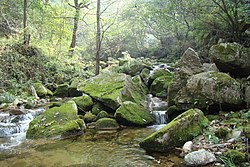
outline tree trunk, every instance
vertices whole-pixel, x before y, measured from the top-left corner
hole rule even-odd
[[[24,0],[24,4],[23,13],[24,17],[23,15],[23,22],[24,36],[23,35],[24,39],[23,44],[26,46],[30,45],[29,44],[29,35],[27,33],[27,0]]]
[[[76,7],[76,12],[74,18],[74,25],[73,29],[72,40],[70,46],[69,54],[72,58],[74,51],[75,46],[76,48],[76,40],[77,36],[76,38],[78,28],[79,16],[80,12],[80,8]]]
[[[95,74],[98,75],[100,71],[100,57],[101,41],[101,35],[100,20],[100,0],[97,0],[97,11],[96,15],[97,19],[97,27],[96,42],[96,70]]]

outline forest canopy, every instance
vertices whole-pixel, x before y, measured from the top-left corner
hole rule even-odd
[[[126,53],[133,57],[147,57],[161,59],[166,62],[175,62],[189,46],[201,53],[200,56],[206,61],[208,50],[212,45],[218,42],[236,42],[244,45],[250,47],[250,2],[247,0],[213,0],[209,1],[205,0],[163,0],[98,0],[100,3],[100,10],[98,15],[97,13],[97,1],[88,0],[1,0],[0,5],[0,26],[1,46],[14,43],[21,44],[27,44],[32,47],[41,49],[46,56],[55,60],[48,63],[48,68],[53,70],[53,66],[57,65],[56,69],[65,68],[65,66],[58,67],[57,61],[76,64],[82,67],[80,71],[86,73],[87,69],[94,70],[97,49],[96,44],[99,43],[99,52],[100,60],[105,62],[111,59],[115,59],[121,57]],[[99,16],[99,34],[98,32],[97,15]],[[98,43],[95,37],[98,33],[100,38]],[[74,71],[76,67],[70,67],[68,71]]]

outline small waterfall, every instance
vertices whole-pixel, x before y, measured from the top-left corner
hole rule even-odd
[[[166,102],[161,99],[157,97],[153,97],[150,93],[148,96],[148,107],[151,112],[155,117],[155,125],[151,126],[154,128],[158,130],[159,129],[167,124],[167,118],[168,120],[167,113],[167,106],[168,108],[167,102]]]
[[[42,108],[34,110],[28,110],[24,112],[26,113],[19,115],[13,115],[9,113],[0,113],[0,149],[4,149],[18,145],[23,142],[26,138],[26,132],[28,128],[29,124],[34,118],[37,114],[38,115],[44,111],[44,109],[40,109]]]

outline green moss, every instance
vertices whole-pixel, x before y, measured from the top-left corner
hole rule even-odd
[[[84,116],[83,119],[84,117],[84,122],[89,123],[93,122],[95,120],[96,116],[97,115],[92,114],[91,112],[87,112]]]
[[[201,111],[197,109],[190,109],[177,117],[169,123],[164,127],[158,131],[149,136],[142,141],[140,142],[140,146],[145,149],[149,151],[164,152],[168,151],[176,147],[180,147],[181,146],[187,141],[191,140],[198,135],[201,134],[204,127],[208,126],[209,122],[202,112],[203,111]]]
[[[94,104],[92,108],[92,113],[96,115],[98,115],[100,111],[101,112],[103,110],[104,106],[99,102],[98,102]]]
[[[239,164],[245,161],[246,161],[245,156],[245,154],[236,150],[228,150],[226,153],[226,155],[227,157],[232,159],[232,160],[235,164]]]
[[[89,96],[85,94],[79,97],[76,97],[72,99],[76,104],[79,110],[83,111],[87,111],[90,110],[94,103],[93,102],[92,98]]]
[[[98,120],[102,118],[108,118],[109,116],[109,115],[106,111],[103,111],[99,112],[95,119],[96,120]]]
[[[115,117],[118,122],[125,125],[142,126],[144,126],[150,124],[154,121],[153,117],[148,110],[147,111],[144,107],[137,104],[133,102],[127,101],[123,103],[122,104],[116,111],[115,116]]]
[[[68,91],[69,85],[67,84],[61,84],[60,86],[59,84],[54,93],[54,96],[61,97],[68,97]]]
[[[37,94],[39,97],[43,97],[47,95],[48,91],[47,93],[47,89],[42,85],[44,84],[39,83],[35,83],[34,86],[35,89]]]
[[[112,109],[115,110],[120,106],[123,101],[127,101],[127,100],[136,102],[137,103],[143,103],[146,97],[147,92],[141,81],[139,82],[134,82],[130,76],[124,74],[112,73],[106,73],[97,76],[88,80],[80,85],[79,85],[78,89],[83,92],[100,101],[104,103],[105,106],[107,106]]]
[[[164,69],[157,69],[156,71],[155,69],[150,77],[150,81],[151,79],[152,81],[156,79],[157,78],[161,77],[162,76],[172,76],[172,73]]]
[[[119,126],[115,119],[107,118],[102,118],[100,119],[95,123],[96,127],[96,129],[117,129]]]
[[[151,85],[150,90],[151,94],[152,94],[158,97],[166,97],[167,95],[167,93],[168,87],[172,79],[172,78],[171,74],[170,76],[161,76],[155,79]]]
[[[72,101],[70,101],[60,107],[55,107],[45,111],[45,112],[40,115],[30,122],[28,131],[27,132],[27,138],[38,138],[51,137],[55,136],[60,135],[70,134],[71,132],[82,131],[83,129],[84,121],[80,120],[77,114],[77,109],[76,104]]]

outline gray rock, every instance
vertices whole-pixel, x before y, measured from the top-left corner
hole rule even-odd
[[[219,71],[215,63],[204,63],[203,65],[202,63],[203,70],[204,72],[213,71],[219,72]]]
[[[186,86],[181,89],[177,94],[175,101],[177,107],[181,109],[188,109],[194,106],[200,109],[205,109],[211,105],[220,105],[218,104],[227,105],[240,106],[243,101],[243,92],[241,89],[241,84],[234,79],[228,75],[224,73],[209,71],[211,72],[205,72],[198,74],[192,76],[187,82]]]
[[[222,43],[212,46],[209,53],[212,60],[216,65],[219,69],[220,71],[228,73],[228,72],[232,75],[238,77],[248,77],[250,74],[250,61],[249,57],[250,53],[250,49],[236,43]]]
[[[186,84],[188,79],[193,75],[203,72],[202,65],[199,58],[197,53],[191,48],[188,48],[185,52],[181,58],[181,59],[178,64],[178,68],[175,69],[173,79],[168,88],[168,97],[169,95],[168,102],[169,106],[175,105],[174,104],[174,100],[179,90],[183,88]]]
[[[214,154],[207,151],[203,149],[196,151],[190,153],[185,156],[184,160],[186,165],[193,166],[200,166],[208,164],[216,161],[216,158]]]

